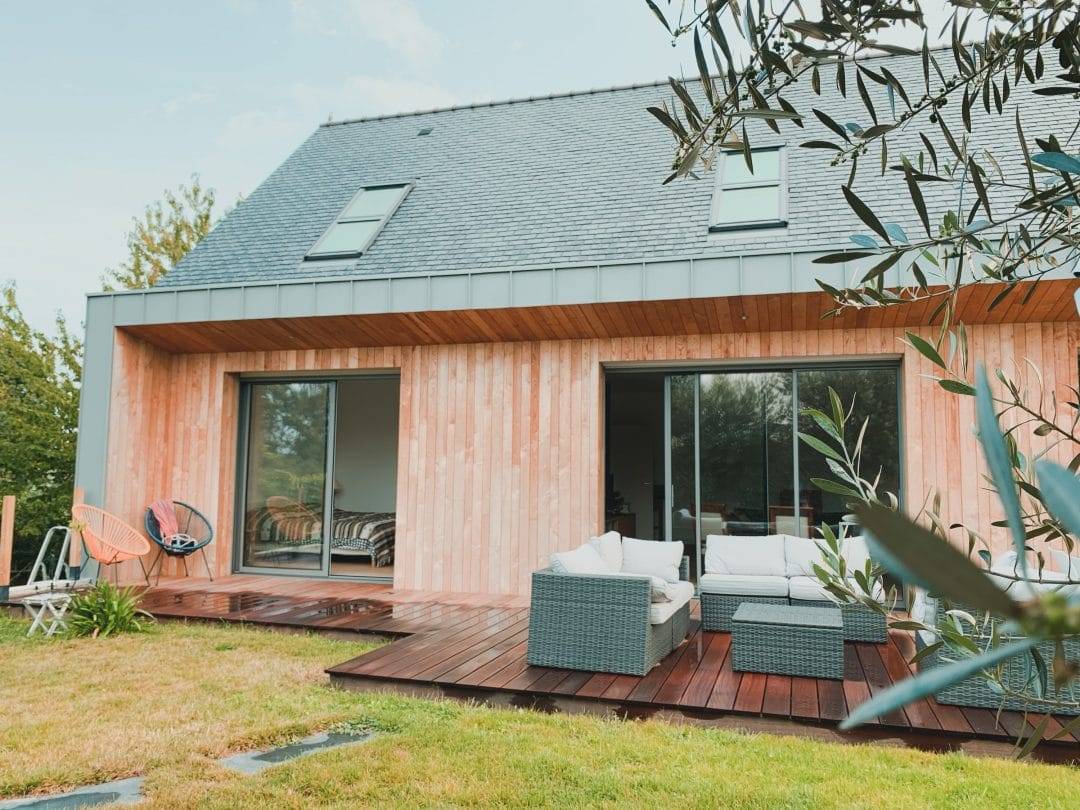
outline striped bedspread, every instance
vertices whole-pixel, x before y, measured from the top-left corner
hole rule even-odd
[[[396,514],[387,512],[359,512],[335,508],[331,544],[331,554],[370,556],[373,566],[393,565],[396,531]],[[280,553],[321,542],[321,521],[313,514],[296,513],[282,518],[279,511],[277,518],[268,508],[249,511],[246,526],[249,542],[260,549],[260,553]]]
[[[331,552],[339,552],[370,555],[374,566],[383,566],[392,564],[394,559],[396,517],[395,513],[386,513],[354,512],[335,508],[334,515],[333,537],[331,543]]]

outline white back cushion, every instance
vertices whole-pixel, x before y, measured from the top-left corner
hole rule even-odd
[[[602,535],[591,538],[588,542],[599,554],[612,573],[617,573],[622,570],[622,539],[619,533],[615,531],[610,531]]]
[[[852,571],[865,569],[867,563],[870,559],[869,550],[866,541],[863,537],[852,537],[845,539],[842,548],[842,554],[845,560],[849,576]]]
[[[758,576],[785,576],[785,535],[755,536],[711,535],[707,537],[705,560],[705,573],[716,574]]]
[[[658,577],[672,583],[679,582],[679,568],[684,550],[682,543],[644,540],[626,537],[623,541],[622,573],[640,574]]]
[[[550,566],[554,572],[568,574],[601,574],[605,575],[613,573],[608,567],[597,550],[588,543],[586,543],[571,551],[554,553],[550,555]]]
[[[785,572],[787,577],[815,577],[813,567],[814,563],[824,568],[821,551],[814,539],[785,535],[784,540],[786,565]]]
[[[1080,580],[1080,556],[1070,556],[1065,550],[1050,549],[1049,554],[1055,569],[1059,572],[1066,575],[1067,578],[1073,580]]]

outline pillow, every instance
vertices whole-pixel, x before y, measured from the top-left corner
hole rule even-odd
[[[550,566],[554,572],[565,574],[608,574],[612,573],[597,550],[587,543],[586,543],[571,551],[554,553],[550,555]]]
[[[658,577],[670,583],[677,583],[679,579],[679,568],[684,552],[683,544],[678,542],[651,541],[625,537],[622,543],[623,558],[622,563],[622,573],[641,574]]]
[[[672,589],[673,584],[662,578],[657,576],[650,576],[651,587],[650,596],[651,603],[660,603],[672,601],[673,596]]]
[[[602,535],[589,539],[588,544],[596,550],[609,568],[611,572],[616,573],[622,571],[622,540],[620,534],[616,531],[610,531]]]
[[[869,549],[865,538],[860,536],[846,538],[842,546],[842,553],[849,573],[856,570],[865,570],[866,564],[870,559]]]
[[[707,537],[705,560],[705,572],[713,574],[756,576],[786,576],[785,547],[785,535],[756,536],[712,535]]]
[[[813,539],[788,535],[784,535],[785,573],[787,577],[797,577],[801,576],[816,577],[813,567],[814,563],[824,568],[822,551]]]

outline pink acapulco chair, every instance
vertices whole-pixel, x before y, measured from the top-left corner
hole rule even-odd
[[[72,507],[73,527],[80,532],[89,557],[93,559],[103,566],[111,566],[132,559],[138,559],[148,586],[149,581],[141,558],[151,551],[149,541],[134,528],[115,516],[98,508],[84,504],[77,504]],[[112,569],[116,580],[116,569]]]

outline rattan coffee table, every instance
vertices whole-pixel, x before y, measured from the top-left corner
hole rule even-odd
[[[732,618],[732,666],[733,670],[834,679],[843,679],[843,621],[840,609],[754,603],[747,602],[738,607]]]

